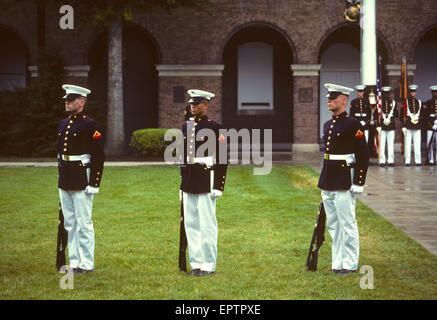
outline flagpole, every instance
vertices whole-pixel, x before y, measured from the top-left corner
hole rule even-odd
[[[377,104],[376,108],[377,112],[378,125],[380,125],[381,121],[382,103],[382,95],[381,91],[382,87],[382,59],[381,55],[379,55],[378,60],[377,81]],[[378,137],[377,141],[378,161],[380,164],[381,144],[381,136],[380,134],[376,129],[375,132],[376,133]],[[382,150],[383,153],[386,150]]]
[[[362,84],[369,86],[376,86],[377,70],[377,50],[376,27],[376,9],[375,0],[363,0],[361,23],[360,22],[361,28],[362,50],[361,56],[361,74]]]
[[[360,28],[361,27],[361,83],[366,86],[365,93],[371,107],[372,114],[376,104],[377,105],[376,97],[377,91],[377,48],[376,25],[376,0],[362,0]],[[376,128],[375,127],[373,140],[372,156],[377,155],[379,163],[379,150],[375,150],[375,144],[378,139],[375,139]],[[372,142],[368,141],[369,145]]]
[[[402,122],[402,126],[404,126],[406,120],[407,108],[407,101],[408,97],[407,88],[407,65],[406,58],[404,55],[402,58],[401,70],[400,89],[400,94],[399,98],[401,99],[402,103],[403,113]],[[401,129],[401,152],[402,152],[404,156],[404,161],[406,156],[405,153],[405,135],[403,131]]]

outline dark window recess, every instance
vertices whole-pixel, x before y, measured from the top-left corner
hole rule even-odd
[[[173,88],[173,102],[176,103],[184,103],[185,101],[185,87],[183,86],[177,86]]]

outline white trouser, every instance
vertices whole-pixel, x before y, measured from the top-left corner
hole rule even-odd
[[[192,269],[200,269],[203,271],[214,272],[216,268],[218,227],[216,217],[216,199],[212,199],[210,193],[200,194],[194,194],[183,192],[184,219],[185,223],[185,228],[188,244],[189,262]]]
[[[386,144],[387,146],[387,161],[390,165],[394,163],[394,148],[395,134],[395,130],[385,131],[386,130],[381,130],[380,135],[380,156],[379,163],[384,164],[386,163],[385,148]]]
[[[369,136],[369,130],[365,130],[364,132],[366,141],[368,144]]]
[[[428,152],[428,148],[430,140],[432,136],[433,132],[432,130],[428,130],[427,133],[427,150]],[[429,161],[430,159],[430,163],[434,163],[434,153],[432,152]],[[435,145],[436,150],[437,148],[437,140],[436,138]]]
[[[92,211],[93,195],[86,194],[84,190],[78,191],[67,191],[59,189],[60,200],[64,218],[64,226],[68,234],[68,246],[69,264],[70,268],[79,268],[89,270],[94,270],[94,234],[93,223],[91,219]]]
[[[332,269],[343,270],[341,269],[357,270],[359,257],[359,237],[357,223],[355,216],[356,195],[349,191],[328,191],[322,190],[322,197],[327,219],[327,229],[332,238]]]
[[[407,129],[406,131],[404,144],[405,158],[405,162],[406,164],[410,164],[411,160],[411,143],[415,144],[414,145],[414,148],[415,164],[421,164],[421,130],[415,130]]]

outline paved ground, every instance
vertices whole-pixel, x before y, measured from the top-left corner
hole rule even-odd
[[[361,201],[420,243],[432,253],[437,255],[437,167],[405,167],[400,163],[394,168],[381,168],[375,165],[369,167],[365,194],[358,196]],[[291,153],[274,153],[273,160],[274,165],[310,165],[320,172],[322,155],[317,153],[291,160]],[[107,161],[104,166],[127,166],[150,165],[165,165],[165,162],[125,161]],[[4,167],[31,166],[56,166],[57,162],[0,162],[0,166]],[[370,161],[375,164],[375,159]]]
[[[377,166],[372,166],[369,171],[367,181],[367,193],[358,197],[361,201],[413,238],[434,254],[437,255],[437,167],[407,167],[400,166],[393,168],[381,168]]]

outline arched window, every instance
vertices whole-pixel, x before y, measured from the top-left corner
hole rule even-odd
[[[242,110],[247,109],[265,109],[269,110],[273,109],[273,46],[265,43],[258,42],[244,43],[238,47],[238,109]]]
[[[27,50],[21,39],[13,32],[4,28],[0,28],[0,90],[12,90],[16,87],[25,87],[27,80]]]

